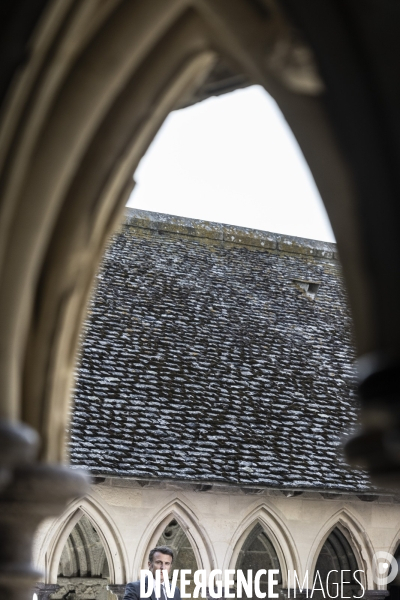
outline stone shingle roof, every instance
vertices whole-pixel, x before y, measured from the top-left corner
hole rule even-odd
[[[130,210],[120,233],[115,235],[105,255],[87,322],[75,395],[75,407],[71,428],[71,463],[95,474],[174,479],[287,488],[339,490],[357,492],[371,489],[366,473],[349,469],[341,455],[340,442],[357,423],[358,406],[354,391],[352,326],[334,245],[247,229]]]

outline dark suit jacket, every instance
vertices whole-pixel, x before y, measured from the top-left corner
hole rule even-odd
[[[123,600],[152,600],[156,600],[155,592],[153,591],[151,596],[146,599],[142,599],[140,596],[140,580],[127,584]],[[181,596],[180,591],[176,586],[173,600],[181,600]],[[147,582],[146,584],[146,590],[147,588]]]

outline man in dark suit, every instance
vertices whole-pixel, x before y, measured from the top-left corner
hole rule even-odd
[[[154,588],[150,597],[151,598],[142,599],[140,595],[140,580],[127,584],[123,600],[168,600],[163,581],[163,570],[170,571],[173,560],[173,550],[167,546],[159,546],[152,549],[149,554],[148,565],[149,570],[151,571],[155,581],[157,569],[161,571],[161,596],[159,599],[156,595],[156,589]],[[181,600],[181,596],[179,588],[176,587],[173,599],[170,600]],[[146,591],[147,589],[148,581],[146,578]]]

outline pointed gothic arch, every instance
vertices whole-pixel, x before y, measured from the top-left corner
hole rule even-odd
[[[377,588],[372,578],[372,559],[374,550],[365,528],[351,512],[348,508],[343,508],[333,515],[323,526],[316,537],[310,552],[307,564],[307,568],[310,574],[314,574],[317,569],[317,564],[322,550],[332,532],[336,539],[331,538],[332,546],[336,546],[341,545],[345,548],[347,543],[353,554],[357,568],[361,571],[358,575],[365,589],[373,590]],[[349,563],[353,562],[349,555],[348,557]]]
[[[50,528],[41,548],[39,555],[38,565],[45,573],[45,583],[56,583],[61,559],[64,549],[68,544],[68,539],[83,517],[93,525],[104,549],[104,559],[108,562],[109,578],[111,584],[121,584],[126,583],[127,566],[127,554],[121,537],[116,526],[98,503],[92,498],[85,498],[72,503],[65,513],[56,520]]]
[[[280,566],[282,581],[281,579],[282,587],[286,587],[287,583],[287,570],[301,572],[301,565],[299,556],[295,542],[282,516],[270,507],[263,505],[255,508],[245,517],[237,529],[229,545],[231,555],[227,555],[225,560],[224,569],[231,569],[242,568],[237,566],[240,554],[247,541],[253,536],[257,536],[257,527],[259,532],[264,534],[269,543],[273,548],[276,554],[276,559]],[[273,563],[271,547],[268,550]],[[265,542],[265,546],[268,547],[268,542]]]
[[[18,415],[41,435],[41,459],[60,462],[65,452],[63,432],[67,418],[74,355],[91,283],[108,236],[115,225],[132,186],[132,173],[169,112],[195,91],[220,57],[233,63],[253,81],[261,84],[275,97],[304,152],[329,211],[340,248],[354,306],[359,308],[355,325],[360,342],[370,330],[369,278],[357,250],[360,243],[354,210],[358,207],[345,161],[319,91],[323,89],[312,65],[293,74],[292,60],[277,60],[283,40],[289,56],[297,54],[297,45],[292,39],[292,26],[276,11],[260,11],[260,3],[238,1],[228,3],[150,0],[144,3],[128,2],[105,3],[109,7],[92,15],[84,2],[76,2],[68,18],[55,6],[45,14],[32,49],[32,57],[18,75],[4,114],[6,126],[0,149],[8,168],[4,196],[6,254],[0,322],[4,351],[2,370],[4,414]],[[252,34],[252,44],[248,43],[249,30]]]
[[[165,506],[164,505],[148,524],[141,538],[135,557],[132,572],[132,581],[138,576],[140,569],[147,568],[147,559],[150,549],[156,546],[167,526],[174,520],[179,524],[189,541],[193,550],[198,569],[204,569],[208,572],[215,568],[216,562],[216,558],[212,544],[206,531],[197,518],[194,512],[180,499],[174,499]]]
[[[191,541],[186,533],[174,517],[167,525],[156,543],[156,546],[166,546],[171,548],[174,556],[172,566],[172,571],[178,570],[177,586],[182,590],[182,582],[180,574],[182,569],[192,571],[187,575],[186,580],[188,583],[188,587],[186,587],[186,593],[192,594],[194,590],[194,574],[199,568]]]
[[[68,537],[60,558],[58,573],[58,577],[104,577],[109,576],[109,565],[105,548],[95,526],[90,518],[84,513],[82,513],[79,520],[75,525]]]
[[[360,587],[359,580],[360,568],[358,564],[353,550],[348,540],[343,527],[336,526],[329,534],[324,543],[317,559],[315,573],[313,573],[310,582],[310,586],[314,587],[314,583],[311,584],[315,577],[319,577],[316,587],[322,586],[322,588],[332,596],[338,595],[338,589],[343,589],[343,593],[346,598],[349,592],[351,596],[360,595]]]
[[[217,53],[224,55],[241,70],[273,93],[301,144],[332,217],[355,315],[359,354],[377,352],[374,364],[385,365],[398,347],[400,318],[395,301],[399,284],[397,241],[397,141],[389,126],[391,95],[385,100],[385,80],[375,75],[379,66],[383,70],[388,53],[382,52],[372,65],[373,44],[367,45],[369,21],[353,19],[354,31],[363,44],[350,44],[347,12],[334,9],[332,2],[318,13],[298,2],[285,2],[306,40],[310,38],[323,72],[326,91],[322,98],[302,96],[286,88],[297,57],[309,54],[292,43],[292,26],[280,11],[262,10],[261,2],[203,2],[165,1],[88,3],[84,1],[50,3],[35,31],[23,36],[32,39],[25,61],[11,67],[16,73],[3,110],[4,123],[0,151],[4,166],[1,271],[2,294],[0,312],[2,412],[8,427],[19,419],[41,435],[40,459],[49,463],[62,462],[65,444],[63,433],[67,420],[69,392],[79,331],[91,281],[107,236],[128,193],[133,170],[168,112],[194,89]],[[62,495],[70,499],[85,490],[83,485],[64,474],[65,487],[58,485],[59,495],[50,496],[35,465],[28,467],[37,490],[46,515],[60,505]],[[20,444],[36,460],[36,439],[22,429],[17,435],[9,428],[12,448],[6,443],[6,469],[26,463],[25,450],[21,459]],[[328,14],[333,14],[331,37],[319,35]],[[39,514],[38,506],[26,503],[26,524]],[[383,454],[372,467],[383,474],[390,456]],[[378,202],[388,210],[378,210],[376,189],[380,191]],[[371,81],[377,81],[378,92],[371,92]],[[361,85],[346,86],[342,82],[355,80]],[[355,462],[359,451],[354,447],[350,452]],[[383,379],[390,381],[391,371],[384,372]],[[303,74],[294,69],[294,82]],[[382,230],[387,241],[382,251]],[[376,226],[377,212],[383,220]],[[288,56],[280,52],[288,46]],[[381,293],[383,283],[388,293]]]
[[[247,536],[239,552],[235,567],[235,572],[241,570],[246,574],[250,569],[254,576],[260,569],[264,569],[268,572],[271,569],[280,571],[276,578],[279,586],[282,587],[282,568],[275,547],[266,533],[260,522],[256,522],[253,526]],[[267,574],[261,576],[260,581],[260,589],[262,593],[268,593],[268,583]],[[247,596],[244,592],[244,597],[249,600],[255,598]]]

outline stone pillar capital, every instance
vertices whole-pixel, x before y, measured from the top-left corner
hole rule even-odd
[[[31,556],[33,535],[38,525],[45,517],[58,514],[69,500],[82,496],[87,492],[88,484],[85,474],[60,466],[55,466],[35,462],[38,438],[35,432],[25,425],[0,421],[0,560],[0,598],[10,600],[32,598],[32,589],[41,575],[31,566]],[[47,600],[50,594],[46,595],[42,583],[37,590],[38,600]]]

